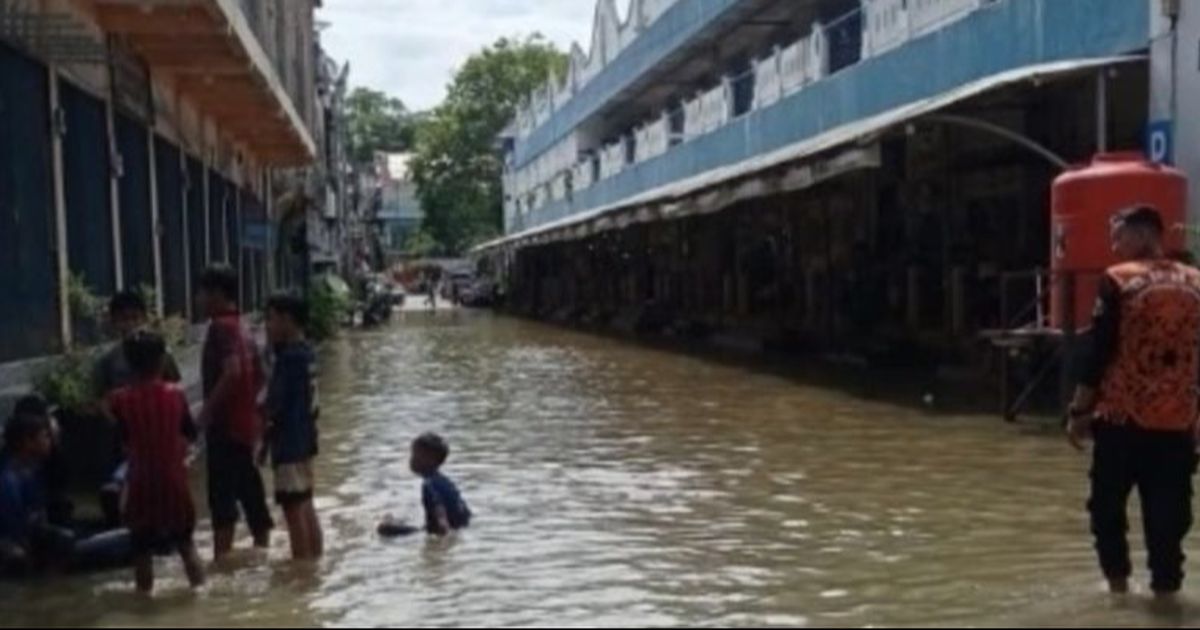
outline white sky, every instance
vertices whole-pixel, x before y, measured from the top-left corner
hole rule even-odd
[[[427,109],[440,102],[454,71],[468,56],[501,37],[540,32],[567,52],[573,41],[587,42],[591,35],[593,13],[596,0],[325,0],[317,18],[330,24],[322,34],[322,44],[338,62],[351,62],[351,84],[382,90],[402,99],[411,110]],[[620,0],[620,11],[625,11],[626,0]]]

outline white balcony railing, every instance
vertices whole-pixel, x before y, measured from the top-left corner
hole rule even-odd
[[[636,161],[640,162],[648,160],[663,154],[669,149],[670,133],[670,123],[667,116],[663,115],[656,121],[640,129],[635,133],[636,145]]]
[[[774,104],[782,97],[782,77],[780,71],[780,60],[781,52],[777,49],[772,55],[757,64],[755,70],[755,90],[754,109],[761,109]]]
[[[589,158],[574,165],[572,169],[572,188],[575,192],[586,190],[592,186],[594,177],[594,169],[592,160]]]
[[[653,159],[673,150],[673,142],[688,142],[724,127],[734,118],[734,85],[743,86],[743,81],[753,81],[750,110],[765,109],[825,78],[833,71],[829,35],[830,29],[856,15],[858,11],[826,25],[815,23],[810,34],[755,62],[747,74],[736,77],[723,77],[719,85],[686,101],[674,112],[667,112],[625,134],[635,142],[631,161],[625,140],[598,149],[599,170],[597,175],[592,157],[579,157],[577,134],[521,170],[516,177],[518,198],[530,200],[525,212],[536,210],[548,200],[559,198],[560,194],[524,194],[530,191],[547,189],[552,179],[571,173],[571,191],[587,190],[598,182],[618,175],[631,165]],[[917,37],[939,29],[966,16],[991,0],[862,0],[862,57],[850,64],[885,53]],[[667,6],[679,0],[644,0],[643,10]],[[672,127],[672,121],[682,117],[682,133]],[[528,113],[518,117],[518,124],[529,124]],[[739,115],[745,113],[744,101],[738,100]],[[842,60],[837,69],[846,68],[847,62]]]
[[[607,179],[621,173],[624,169],[626,162],[626,147],[624,141],[618,141],[605,147],[601,153],[600,168],[600,179]]]
[[[886,52],[906,43],[913,38],[927,34],[969,14],[983,4],[983,0],[863,0],[862,8],[864,17],[863,58],[869,58]]]

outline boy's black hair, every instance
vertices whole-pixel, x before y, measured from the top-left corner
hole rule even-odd
[[[449,446],[443,438],[436,433],[428,432],[421,435],[415,439],[412,446],[415,449],[424,451],[434,456],[436,466],[440,467],[446,462],[449,456],[450,452]]]
[[[113,296],[109,303],[109,313],[114,314],[124,312],[135,312],[141,314],[147,314],[148,308],[143,298],[139,293],[132,291],[123,291]]]
[[[1150,230],[1158,236],[1162,236],[1165,232],[1165,225],[1161,214],[1156,208],[1146,205],[1132,207],[1119,212],[1113,217],[1113,224],[1120,227],[1139,228]]]
[[[14,410],[13,416],[5,424],[3,434],[4,450],[8,453],[15,453],[29,440],[41,432],[50,430],[51,426],[47,414],[31,413],[24,411]]]
[[[228,265],[214,265],[205,270],[199,280],[199,288],[209,293],[218,293],[230,301],[235,303],[239,300],[240,284],[237,272]]]
[[[33,416],[45,418],[50,416],[51,412],[51,406],[42,396],[35,394],[30,394],[19,399],[14,406],[12,413],[13,417],[20,416]]]
[[[124,351],[131,369],[138,375],[144,377],[155,376],[161,372],[166,351],[166,343],[162,336],[152,332],[144,331],[139,331],[124,342]]]
[[[296,324],[302,328],[307,327],[309,320],[309,310],[307,302],[302,298],[293,294],[287,293],[281,293],[273,296],[268,300],[267,307],[268,310],[288,317]]]

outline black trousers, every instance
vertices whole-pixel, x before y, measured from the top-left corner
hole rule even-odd
[[[1145,535],[1154,592],[1177,593],[1183,585],[1185,557],[1182,544],[1192,525],[1193,478],[1197,463],[1194,440],[1189,433],[1150,432],[1136,427],[1102,424],[1096,426],[1091,498],[1089,504],[1091,523],[1102,570],[1109,579],[1129,578],[1132,571],[1127,533],[1128,529],[1127,507],[1130,494],[1136,488],[1141,499]]]
[[[267,503],[263,479],[254,458],[253,449],[221,437],[210,436],[207,445],[208,483],[208,495],[213,527],[219,529],[235,527],[239,519],[239,504],[250,529],[256,536],[268,533],[275,527]]]

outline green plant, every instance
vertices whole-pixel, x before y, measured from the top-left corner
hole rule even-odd
[[[180,348],[186,345],[189,326],[187,320],[179,316],[171,316],[164,318],[155,317],[150,325],[153,330],[162,336],[170,348]]]
[[[157,312],[158,306],[158,293],[154,286],[145,284],[136,287],[135,292],[141,297],[149,312],[153,314]]]
[[[73,317],[79,320],[100,324],[105,313],[106,303],[105,298],[94,293],[81,274],[72,274],[68,280],[68,299],[71,313]]]
[[[346,319],[351,307],[349,296],[344,292],[336,290],[326,279],[322,278],[315,282],[308,295],[309,317],[308,336],[314,341],[320,342],[335,336],[342,323]]]
[[[94,358],[90,353],[82,351],[74,351],[57,358],[52,366],[35,381],[35,390],[50,403],[66,411],[77,413],[85,411],[95,403],[92,376]]]

